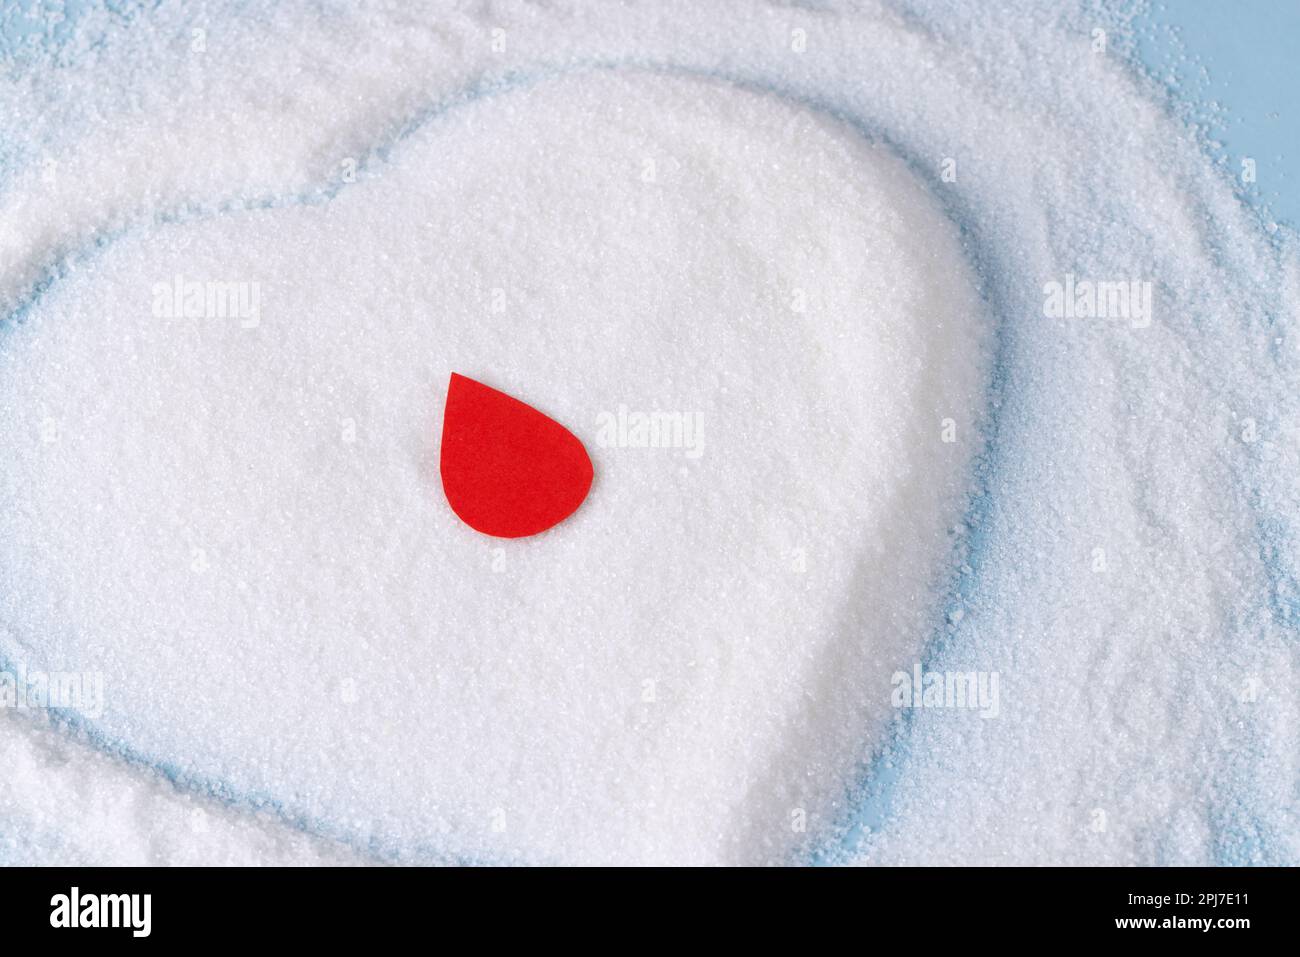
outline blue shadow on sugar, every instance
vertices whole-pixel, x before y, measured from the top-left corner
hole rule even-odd
[[[1300,68],[1291,51],[1292,38],[1300,32],[1300,6],[1272,0],[1245,0],[1240,4],[1225,4],[1217,0],[1185,0],[1144,10],[1136,24],[1132,47],[1118,52],[1133,71],[1146,77],[1163,94],[1168,115],[1208,124],[1216,138],[1202,137],[1204,155],[1221,166],[1240,200],[1254,208],[1265,231],[1275,233],[1274,220],[1300,229],[1300,190],[1285,172],[1300,152],[1300,125],[1292,92],[1300,81]],[[870,845],[870,835],[889,824],[897,786],[906,772],[913,712],[904,709],[892,742],[865,766],[842,835],[813,856],[815,862],[833,864]],[[1212,860],[1226,866],[1281,863],[1283,840],[1265,820],[1249,780],[1231,782],[1224,796],[1209,808]],[[1300,586],[1295,529],[1266,511],[1256,481],[1245,489],[1257,517],[1255,531],[1263,566],[1270,580],[1269,611],[1274,622],[1296,636],[1300,631]],[[987,445],[974,467],[974,492],[967,518],[969,576],[953,575],[946,607],[969,608],[980,586],[987,553],[984,522],[994,504],[992,478],[1013,459],[1002,431],[1002,415],[990,415]],[[1008,397],[1006,377],[1014,327],[1000,320],[994,330],[1000,338],[991,384],[991,410]],[[960,645],[977,623],[969,619],[946,635],[941,628],[927,646],[921,665]],[[1256,159],[1258,183],[1245,186],[1238,177],[1240,161],[1249,155]],[[1157,863],[1178,863],[1168,834],[1156,842]],[[1238,124],[1227,127],[1207,114],[1222,101],[1235,110],[1228,116]],[[986,291],[986,302],[995,307],[1011,297],[1010,285]],[[1257,746],[1238,766],[1252,772],[1267,756]],[[1210,74],[1202,89],[1192,89],[1193,68],[1204,62]],[[992,262],[991,246],[978,245],[972,257],[978,268]],[[950,206],[947,212],[967,236],[970,218]],[[980,275],[986,286],[1008,272],[981,268]],[[931,183],[933,193],[944,196],[922,164],[917,171]],[[1262,319],[1272,327],[1278,317],[1268,316]],[[1176,59],[1185,52],[1191,60]]]
[[[1300,63],[1294,55],[1294,38],[1300,35],[1300,5],[1288,0],[1181,0],[1145,9],[1135,24],[1134,66],[1145,71],[1167,97],[1171,112],[1203,124],[1208,132],[1203,145],[1207,156],[1219,164],[1234,184],[1238,197],[1255,209],[1265,230],[1280,239],[1275,222],[1300,231],[1300,185],[1296,164],[1300,153],[1300,110],[1293,91],[1300,87]],[[1291,519],[1270,513],[1257,484],[1246,490],[1255,511],[1259,558],[1270,580],[1269,610],[1273,621],[1295,640],[1300,634],[1299,536]],[[1250,781],[1234,783],[1229,794],[1210,811],[1215,862],[1227,865],[1277,863],[1282,840],[1260,811],[1258,793]],[[1244,755],[1241,766],[1249,776],[1268,757],[1261,750]],[[1255,182],[1243,182],[1244,160],[1254,162]],[[1260,317],[1268,328],[1279,327],[1279,316]],[[1256,454],[1252,461],[1259,471],[1271,467]]]
[[[1012,265],[999,260],[994,244],[982,242],[977,218],[952,191],[941,187],[930,163],[921,161],[901,144],[867,126],[851,108],[832,100],[793,95],[769,77],[682,69],[662,62],[592,62],[566,68],[480,79],[457,94],[423,110],[359,160],[358,173],[365,173],[386,162],[402,141],[430,121],[450,110],[561,74],[600,69],[638,69],[719,80],[802,104],[851,127],[866,139],[889,147],[924,181],[957,228],[982,285],[981,293],[992,326],[993,355],[985,424],[985,444],[973,464],[970,499],[963,520],[970,533],[953,561],[949,584],[935,605],[940,608],[972,607],[988,555],[986,533],[997,475],[1011,458],[1009,437],[1003,434],[1001,408],[1007,395],[1008,365],[1013,352],[1015,328],[1006,319],[1015,296]],[[175,785],[202,793],[235,808],[270,811],[295,828],[339,842],[384,862],[439,861],[470,864],[503,862],[447,854],[432,846],[400,847],[389,841],[360,842],[328,821],[297,815],[272,795],[239,793],[221,781],[183,772],[176,764],[137,752],[127,742],[110,739],[80,717],[61,715],[58,721],[72,734],[139,767],[161,774]],[[809,852],[802,862],[833,865],[870,841],[870,836],[889,824],[896,789],[906,771],[913,728],[912,711],[904,711],[895,723],[882,750],[861,766],[845,793],[849,809],[833,829],[834,837]],[[210,204],[181,208],[157,216],[156,223],[173,223],[239,211],[326,204],[346,186],[337,183],[289,196],[233,197]],[[1224,836],[1216,844],[1218,859],[1227,864],[1257,857],[1266,843],[1261,828],[1247,810],[1240,805],[1215,812]],[[87,246],[54,263],[8,320],[21,322],[41,296],[77,262],[92,257],[130,229],[95,237]],[[920,654],[923,667],[962,640],[967,628],[938,627]],[[971,566],[969,575],[957,571],[963,563]],[[0,42],[0,57],[6,54],[8,46]],[[1289,595],[1299,592],[1292,578]],[[11,666],[0,657],[0,669]]]
[[[1177,109],[1208,127],[1212,139],[1206,142],[1207,155],[1222,165],[1235,184],[1240,197],[1258,210],[1266,229],[1275,221],[1300,231],[1300,110],[1293,91],[1300,87],[1300,61],[1294,56],[1293,41],[1300,33],[1300,5],[1288,0],[1237,0],[1229,5],[1215,0],[1182,0],[1145,11],[1137,26],[1133,54]],[[1256,495],[1262,561],[1272,580],[1272,611],[1275,622],[1293,631],[1300,629],[1300,582],[1297,577],[1295,530],[1280,519],[1269,516]],[[1242,182],[1244,160],[1255,162],[1255,183]],[[1263,318],[1271,328],[1279,323],[1275,315]]]

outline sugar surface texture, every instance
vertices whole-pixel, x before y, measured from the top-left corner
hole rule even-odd
[[[17,437],[1,480],[9,509],[0,530],[23,577],[4,605],[29,667],[104,672],[108,706],[96,729],[114,744],[175,768],[179,776],[273,801],[285,814],[401,858],[435,847],[456,859],[715,862],[792,852],[752,830],[799,836],[784,824],[796,806],[825,816],[869,735],[887,727],[888,709],[861,707],[864,688],[886,701],[889,678],[876,665],[914,654],[960,504],[966,447],[939,440],[945,415],[971,433],[983,386],[980,303],[953,226],[899,158],[818,113],[716,81],[608,71],[572,75],[481,98],[432,118],[374,169],[327,201],[132,228],[43,297],[5,345],[2,430]],[[548,535],[503,545],[459,523],[438,488],[437,451],[445,385],[454,370],[528,397],[591,438],[601,415],[627,406],[692,416],[690,448],[596,447],[598,483],[580,512]],[[258,313],[171,317],[175,276],[243,282],[258,290]],[[58,441],[40,441],[48,417],[59,420]]]
[[[396,5],[232,5],[85,16],[51,52],[14,58],[0,100],[0,502],[0,664],[103,673],[104,713],[57,729],[18,713],[1,716],[4,753],[22,772],[0,784],[0,855],[61,861],[458,861],[990,863],[1300,863],[1297,546],[1297,259],[1292,235],[1246,205],[1180,102],[1129,64],[1133,28],[1108,4],[672,4],[582,4],[415,11]],[[585,438],[597,468],[590,499],[560,528],[500,552],[451,516],[436,487],[441,390],[452,369],[521,396]],[[912,668],[999,675],[998,713],[892,707],[892,676]],[[703,453],[594,444],[598,418],[621,408],[698,414]],[[1151,283],[1150,315],[1108,319],[1044,315],[1044,289],[1068,279]],[[160,318],[154,305],[173,277],[257,284],[257,320]]]

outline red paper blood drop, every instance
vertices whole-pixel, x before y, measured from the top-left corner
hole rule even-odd
[[[454,372],[449,383],[443,426],[440,467],[444,491],[453,512],[469,526],[484,534],[506,538],[524,537],[545,531],[573,513],[583,502],[593,481],[593,467],[585,447],[570,431],[526,403]]]

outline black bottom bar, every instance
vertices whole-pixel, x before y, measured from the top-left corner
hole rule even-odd
[[[1297,924],[1297,871],[1281,869],[906,869],[874,870],[621,871],[596,875],[589,870],[347,869],[332,870],[108,869],[49,869],[0,870],[5,942],[16,953],[23,942],[48,943],[75,935],[77,944],[165,942],[211,946],[246,943],[344,946],[416,939],[435,946],[444,932],[452,946],[468,932],[493,942],[589,939],[618,947],[626,937],[638,945],[704,943],[712,936],[730,950],[752,938],[769,945],[788,939],[802,948],[855,933],[866,950],[902,936],[905,951],[936,946],[1105,940],[1182,945],[1201,941],[1230,946],[1290,939]]]

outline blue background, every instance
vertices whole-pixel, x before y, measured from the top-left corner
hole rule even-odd
[[[1236,174],[1240,174],[1242,157],[1256,160],[1257,182],[1245,192],[1278,221],[1300,228],[1300,199],[1295,162],[1300,150],[1300,0],[1172,0],[1154,6],[1139,22],[1138,52],[1156,77],[1167,83],[1176,82],[1181,94],[1203,106],[1219,103],[1227,112],[1212,132],[1224,145],[1223,154]]]

